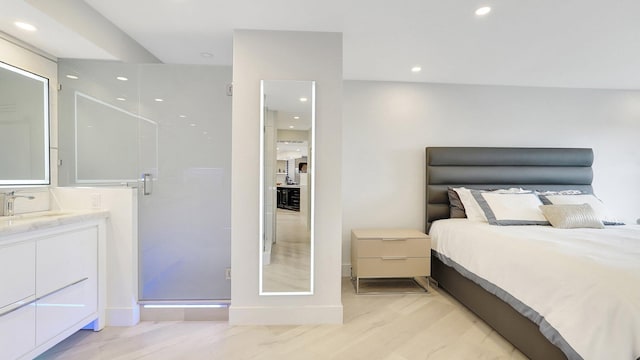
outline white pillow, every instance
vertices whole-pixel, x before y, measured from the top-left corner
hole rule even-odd
[[[566,190],[553,190],[536,191],[534,192],[538,195],[575,195],[582,194],[584,193],[580,190],[575,190],[570,189]]]
[[[589,204],[605,225],[624,225],[624,223],[611,214],[600,200],[592,194],[580,194],[576,195],[552,195],[540,196],[541,201],[545,204]]]
[[[465,212],[468,219],[472,221],[487,222],[487,218],[485,217],[484,213],[471,193],[471,190],[463,187],[459,188],[452,188],[458,195],[464,207]]]
[[[526,193],[521,192],[517,193],[507,193],[483,192],[472,190],[472,194],[483,211],[490,224],[495,225],[550,225],[540,209],[540,206],[543,205],[538,196],[533,193]]]
[[[480,206],[471,191],[473,191],[464,187],[454,188],[453,189],[458,195],[464,207],[464,210],[468,219],[472,221],[484,222],[488,222],[485,212]],[[511,188],[507,189],[499,189],[490,191],[486,190],[473,190],[475,192],[503,194],[510,194],[533,193],[529,190],[525,190],[520,188]]]

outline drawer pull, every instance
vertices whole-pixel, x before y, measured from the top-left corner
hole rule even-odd
[[[408,239],[406,238],[382,238],[382,241],[405,241]]]
[[[28,301],[16,307],[1,313],[0,312],[0,317],[7,315],[14,312],[31,304],[37,301],[37,299],[32,299],[34,300]],[[25,300],[29,298],[32,296],[30,296],[26,298],[18,301],[13,304],[16,304],[21,302],[23,301],[27,301]]]
[[[383,255],[382,260],[405,260],[409,257],[403,256],[384,256]]]
[[[69,284],[62,287],[58,289],[52,291],[35,299],[35,301],[40,300],[48,296],[52,295],[68,288],[84,281],[88,280],[88,277],[84,277],[86,278],[81,279]]]

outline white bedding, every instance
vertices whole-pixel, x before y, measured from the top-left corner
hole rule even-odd
[[[496,226],[464,219],[437,220],[431,228],[430,232],[433,249],[474,274],[503,290],[535,311],[560,334],[579,356],[585,359],[640,359],[640,226],[610,226],[605,229],[557,229],[550,226]]]

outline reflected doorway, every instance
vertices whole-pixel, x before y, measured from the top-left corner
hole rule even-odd
[[[310,238],[309,179],[307,174],[309,142],[295,139],[308,138],[308,131],[293,131],[277,130],[277,137],[276,189],[275,235],[272,242],[270,257],[263,270],[263,292],[301,292],[309,290],[310,276]]]

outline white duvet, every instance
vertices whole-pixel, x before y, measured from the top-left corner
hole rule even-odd
[[[430,231],[433,249],[478,276],[499,287],[537,312],[560,334],[579,356],[585,359],[640,359],[640,226],[608,226],[604,229],[559,229],[548,226],[496,226],[464,219],[448,219],[435,222]]]

